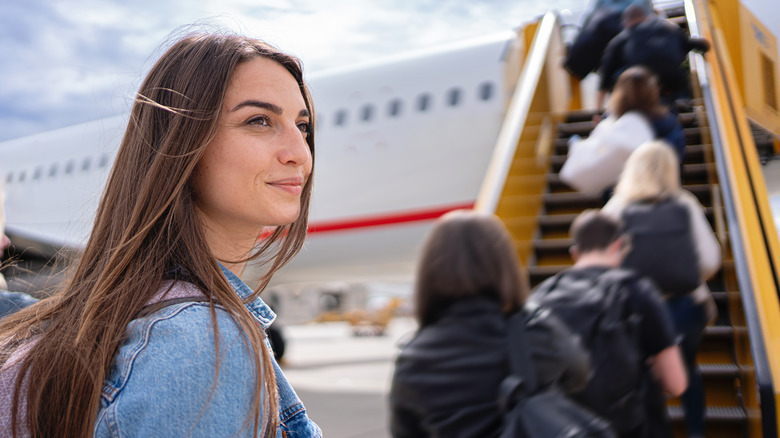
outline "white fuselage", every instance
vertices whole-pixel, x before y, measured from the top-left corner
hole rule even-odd
[[[515,33],[509,32],[486,39],[357,67],[314,74],[308,77],[316,111],[315,183],[310,218],[310,233],[303,251],[275,277],[274,283],[345,280],[410,278],[418,249],[434,218],[454,208],[469,208],[474,204],[500,128],[510,90],[506,88],[504,56]],[[0,174],[6,190],[7,231],[16,244],[38,244],[40,248],[82,247],[88,237],[101,192],[126,125],[128,116],[117,116],[0,143]],[[260,271],[252,266],[244,275],[250,279]]]

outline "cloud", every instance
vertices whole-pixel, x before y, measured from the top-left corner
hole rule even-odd
[[[22,2],[6,2],[0,21],[0,66],[0,127],[0,140],[7,139],[125,112],[143,76],[162,51],[169,36],[182,33],[184,24],[209,24],[262,38],[301,58],[308,72],[360,62],[408,50],[497,32],[518,26],[544,12],[551,2],[536,0],[504,0],[473,2],[458,0],[419,0],[411,2],[332,0],[326,1],[282,0],[137,0],[130,2],[115,0],[26,0]],[[560,8],[582,8],[581,0],[551,0]]]

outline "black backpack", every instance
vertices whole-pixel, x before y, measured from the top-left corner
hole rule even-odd
[[[615,434],[606,421],[568,398],[557,385],[540,386],[536,379],[537,374],[530,353],[530,347],[525,338],[525,326],[533,324],[534,319],[550,317],[549,310],[528,303],[523,310],[510,317],[508,323],[509,328],[506,342],[510,373],[500,384],[498,404],[503,416],[503,423],[499,438],[616,438]]]
[[[612,269],[594,278],[590,276],[580,277],[563,272],[541,284],[530,297],[531,302],[550,309],[567,324],[571,331],[581,337],[581,342],[590,351],[592,375],[585,390],[569,395],[575,400],[607,419],[619,434],[639,428],[646,420],[644,398],[641,390],[644,356],[640,349],[639,328],[639,316],[626,311],[627,287],[638,280],[634,273],[620,269]]]
[[[691,220],[688,208],[678,200],[666,199],[658,202],[637,202],[630,204],[623,210],[622,217],[626,232],[631,238],[631,249],[623,261],[622,267],[633,269],[642,276],[649,278],[664,295],[678,296],[693,291],[701,282],[698,259],[694,242]]]
[[[687,52],[680,37],[680,29],[676,26],[659,19],[654,19],[641,23],[628,31],[628,36],[622,51],[622,57],[625,66],[643,65],[653,71],[658,77],[662,89],[676,83],[681,75],[680,66],[685,59]]]

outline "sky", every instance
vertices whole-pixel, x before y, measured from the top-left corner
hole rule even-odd
[[[0,141],[127,112],[132,104],[133,95],[144,75],[171,40],[193,26],[225,28],[265,40],[302,59],[308,73],[375,59],[398,53],[481,36],[519,27],[550,9],[563,10],[563,18],[574,21],[587,3],[583,0],[177,0],[0,0]],[[780,32],[780,7],[777,0],[743,0],[744,4],[779,36]]]

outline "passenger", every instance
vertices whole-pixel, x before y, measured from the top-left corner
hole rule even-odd
[[[547,279],[534,290],[529,300],[551,309],[582,339],[583,344],[590,350],[593,372],[587,388],[571,396],[610,421],[620,437],[671,437],[671,429],[660,389],[669,394],[680,395],[686,387],[686,376],[679,349],[674,342],[673,327],[659,293],[651,283],[630,271],[618,269],[630,239],[621,232],[621,222],[596,210],[588,210],[577,217],[571,226],[573,267]],[[615,337],[614,328],[602,329],[597,323],[608,318],[610,327],[620,327],[619,339]],[[610,314],[608,310],[619,310],[619,314]]]
[[[658,137],[672,142],[681,164],[683,159],[686,143],[683,129],[676,115],[660,104],[657,82],[654,75],[644,67],[637,66],[628,69],[620,75],[610,99],[608,111],[604,120],[597,116],[593,116],[597,124],[586,140],[582,140],[575,136],[569,140],[569,150],[567,159],[559,173],[561,180],[577,190],[592,193],[602,192],[604,204],[608,201],[625,163],[632,152],[642,144]]]
[[[137,95],[126,130],[97,212],[94,228],[75,271],[59,293],[0,321],[4,365],[0,374],[0,436],[56,436],[148,436],[243,437],[322,436],[268,350],[264,332],[275,316],[259,297],[274,272],[296,255],[304,241],[311,193],[314,138],[312,104],[298,60],[261,41],[223,33],[195,33],[177,40],[151,68]],[[248,260],[265,261],[268,269],[254,292],[238,278]],[[269,228],[273,232],[256,248],[257,239]]]
[[[492,215],[471,211],[456,211],[443,216],[436,224],[424,244],[419,262],[414,296],[419,330],[398,356],[390,394],[392,437],[497,437],[503,422],[497,403],[499,386],[508,371],[507,339],[507,315],[520,310],[526,298],[528,286],[509,233],[500,221]],[[526,333],[540,386],[558,383],[566,391],[578,390],[586,383],[588,372],[587,355],[562,324],[547,312],[542,314],[527,326]]]
[[[688,88],[688,74],[681,66],[689,51],[706,52],[709,48],[709,44],[705,39],[693,38],[677,26],[647,12],[644,8],[634,5],[627,7],[623,14],[623,31],[612,39],[605,50],[599,71],[601,78],[597,100],[597,108],[602,108],[606,93],[611,91],[619,75],[627,68],[638,65],[645,66],[658,76],[662,103],[676,112],[675,100]]]
[[[689,218],[689,224],[684,224],[692,237],[691,254],[696,260],[680,260],[686,246],[680,236],[672,235],[670,245],[674,245],[674,251],[656,250],[637,255],[637,259],[631,262],[641,269],[659,268],[671,265],[669,269],[682,266],[691,266],[688,270],[696,270],[692,284],[697,285],[690,293],[675,294],[660,287],[677,333],[683,339],[680,343],[690,382],[688,389],[682,397],[689,437],[704,437],[704,420],[705,406],[704,387],[701,374],[696,364],[696,357],[706,324],[715,318],[716,312],[714,301],[706,283],[719,269],[721,264],[721,248],[706,218],[702,207],[694,195],[680,187],[677,163],[673,154],[668,147],[660,142],[652,142],[638,148],[630,158],[616,187],[614,196],[604,208],[605,212],[616,217],[624,216],[633,205],[644,204],[652,211],[658,210],[656,228],[672,227],[676,224],[661,224],[672,217],[670,209],[660,211],[668,199],[683,207],[683,216]],[[660,245],[663,236],[657,231],[646,239],[654,245]],[[651,256],[655,256],[655,261],[646,260]]]
[[[569,48],[564,64],[569,73],[581,80],[592,72],[598,70],[604,51],[610,40],[623,30],[622,21],[622,13],[629,5],[636,4],[643,8],[649,13],[653,11],[652,2],[648,0],[597,0],[592,2],[586,10],[584,19],[579,33]]]
[[[635,66],[627,69],[619,76],[610,99],[609,111],[615,117],[620,117],[629,111],[636,111],[644,115],[652,127],[654,138],[664,140],[675,149],[679,164],[683,162],[685,153],[686,141],[683,128],[676,114],[660,103],[660,96],[657,78],[650,70],[641,66]]]
[[[681,152],[684,151],[685,143],[682,128],[675,116],[658,104],[658,91],[654,78],[646,68],[634,67],[626,71],[621,75],[611,96],[607,116],[603,121],[598,115],[593,118],[597,125],[585,140],[573,135],[569,140],[569,149],[567,159],[559,173],[561,180],[577,190],[590,193],[606,192],[604,202],[610,198],[612,188],[618,179],[626,160],[637,147],[661,134],[675,139]]]
[[[27,294],[19,292],[11,292],[7,291],[8,286],[2,273],[0,273],[0,318],[11,313],[35,303],[37,300]],[[6,249],[10,246],[11,242],[4,233],[5,227],[4,194],[0,185],[0,257],[2,257]]]

